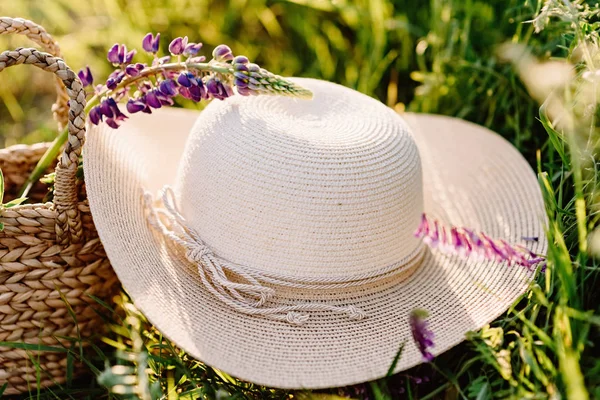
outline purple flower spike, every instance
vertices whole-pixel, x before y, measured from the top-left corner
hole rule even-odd
[[[199,53],[202,47],[202,43],[189,43],[185,48],[183,52],[184,55],[189,56],[193,56]]]
[[[531,270],[539,265],[544,269],[545,259],[520,245],[512,245],[505,240],[494,239],[482,232],[476,232],[470,229],[452,226],[447,229],[442,223],[423,214],[421,222],[414,235],[432,248],[436,248],[443,252],[450,254],[456,254],[463,257],[477,256],[481,259],[497,262],[505,262],[509,265],[520,265]],[[238,86],[238,92],[242,92]]]
[[[86,87],[93,84],[93,77],[90,69],[87,65],[85,70],[83,69],[78,72],[78,76],[82,83],[84,87]]]
[[[91,109],[89,113],[89,119],[92,124],[97,125],[102,121],[102,114],[101,114],[99,106],[96,106]]]
[[[179,37],[175,39],[170,43],[169,48],[169,52],[174,55],[181,55],[186,47],[188,42],[188,37],[186,36],[184,37]]]
[[[158,109],[162,107],[162,104],[160,100],[154,91],[149,91],[146,95],[146,102],[149,106],[153,108]]]
[[[166,79],[162,81],[161,81],[159,85],[159,88],[160,92],[166,96],[173,96],[177,95],[177,86],[175,82],[171,79]]]
[[[127,111],[132,114],[142,111],[147,107],[147,105],[139,99],[138,100],[134,99],[129,99],[126,106]]]
[[[156,37],[151,33],[148,33],[144,38],[142,42],[142,44],[143,48],[146,52],[155,54],[158,52],[159,46],[160,37],[160,33],[157,34]]]
[[[233,60],[233,55],[231,50],[227,45],[221,44],[214,49],[212,54],[214,59],[217,61],[221,62],[225,62]]]
[[[107,57],[108,61],[116,65],[120,64],[119,51],[121,46],[118,44],[114,44],[109,51]]]
[[[428,350],[434,346],[434,334],[428,328],[428,323],[426,319],[429,315],[427,311],[420,309],[414,309],[410,315],[410,323],[412,336],[423,357],[427,362],[431,362],[434,358],[433,354]]]

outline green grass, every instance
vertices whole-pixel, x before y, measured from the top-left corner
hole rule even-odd
[[[600,231],[595,233],[600,203],[598,193],[598,111],[594,86],[580,76],[599,67],[597,5],[586,11],[566,1],[547,1],[549,21],[539,33],[531,22],[545,4],[540,0],[411,0],[279,0],[234,0],[227,2],[203,0],[98,0],[85,7],[69,1],[12,0],[0,3],[0,14],[30,18],[46,26],[60,40],[67,62],[77,69],[89,63],[100,77],[108,74],[104,51],[116,41],[135,48],[146,31],[164,32],[163,44],[175,36],[186,35],[211,47],[220,43],[230,44],[236,54],[245,54],[266,68],[282,75],[310,76],[338,82],[368,94],[397,109],[453,115],[485,125],[512,141],[538,172],[549,219],[548,268],[517,303],[489,327],[469,334],[466,342],[437,358],[434,365],[424,365],[378,382],[315,393],[291,393],[240,382],[193,359],[160,335],[133,306],[125,294],[119,297],[115,307],[107,305],[104,314],[111,331],[83,353],[77,349],[68,351],[73,363],[81,361],[93,377],[76,379],[50,390],[30,393],[33,399],[96,398],[186,399],[199,398],[244,399],[330,399],[334,396],[375,399],[404,398],[489,399],[493,398],[570,399],[600,398],[600,305],[598,263],[592,256],[600,253]],[[56,134],[49,120],[53,89],[42,74],[23,67],[4,72],[0,89],[0,129],[5,144],[53,139]],[[507,43],[526,45],[538,59],[571,62],[577,76],[551,92],[535,92],[536,83],[519,76],[519,71],[499,57],[496,46]],[[25,39],[0,39],[6,48],[26,44]],[[556,104],[563,113],[561,123],[557,121]]]

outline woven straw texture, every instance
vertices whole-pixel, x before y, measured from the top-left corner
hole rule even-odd
[[[467,226],[519,245],[524,235],[541,237],[530,249],[545,252],[543,204],[534,173],[519,153],[507,141],[483,128],[454,118],[425,115],[405,115],[406,122],[377,101],[339,85],[308,79],[296,79],[299,84],[314,91],[314,100],[304,101],[276,97],[236,98],[211,103],[195,122],[197,113],[171,109],[128,121],[117,133],[103,127],[91,128],[85,155],[86,179],[92,212],[108,255],[122,283],[149,319],[169,338],[197,358],[242,379],[282,388],[319,388],[341,386],[379,378],[386,373],[401,342],[407,343],[396,370],[403,370],[423,361],[410,337],[409,314],[415,308],[427,308],[436,338],[435,355],[463,341],[466,331],[477,329],[500,315],[527,288],[532,272],[496,262],[465,260],[424,249],[417,265],[398,274],[381,274],[358,285],[316,288],[272,285],[278,295],[267,304],[276,307],[308,302],[344,307],[352,304],[367,315],[359,321],[329,310],[313,311],[302,326],[238,312],[213,297],[184,253],[149,226],[142,198],[145,190],[156,192],[165,184],[174,186],[184,216],[214,254],[262,274],[293,276],[301,282],[330,282],[338,278],[359,279],[395,264],[401,267],[416,246],[412,236],[422,211],[449,224]]]
[[[30,64],[55,74],[62,82],[70,98],[69,123],[70,143],[56,166],[55,203],[37,203],[17,206],[3,211],[0,220],[6,228],[0,234],[0,342],[36,344],[55,347],[63,351],[39,351],[0,346],[0,385],[9,382],[5,394],[15,394],[35,390],[39,374],[41,388],[63,382],[67,374],[67,350],[74,344],[69,338],[87,338],[98,332],[103,321],[93,308],[102,308],[89,294],[108,300],[119,286],[94,227],[85,194],[75,178],[79,156],[85,132],[85,97],[82,86],[76,76],[61,59],[34,49],[19,49],[0,53],[0,71],[13,65]],[[17,191],[47,148],[47,143],[31,146],[20,145],[0,150],[0,168],[5,172],[6,198],[14,197]],[[47,45],[45,32],[28,21],[0,18],[0,27],[5,30],[17,26],[19,33],[29,33]],[[35,186],[29,196],[32,203],[43,198],[43,187]]]

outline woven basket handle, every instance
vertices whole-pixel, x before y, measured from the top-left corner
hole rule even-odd
[[[54,201],[57,213],[55,230],[57,235],[58,242],[65,245],[80,243],[83,239],[81,218],[77,206],[78,201],[76,183],[76,175],[78,163],[85,137],[85,114],[86,96],[79,78],[61,59],[35,49],[27,48],[19,48],[12,51],[7,51],[0,53],[0,72],[8,67],[21,64],[30,64],[47,71],[53,72],[63,83],[69,96],[69,120],[68,124],[69,138],[64,151],[59,159],[56,171]]]
[[[43,27],[31,21],[19,18],[4,17],[0,17],[0,35],[5,34],[20,34],[25,35],[35,43],[41,46],[42,50],[51,54],[57,57],[61,57],[61,52],[58,43],[46,31]],[[57,99],[52,108],[54,119],[58,122],[59,131],[63,129],[67,124],[69,106],[68,105],[69,96],[60,78],[56,77]]]

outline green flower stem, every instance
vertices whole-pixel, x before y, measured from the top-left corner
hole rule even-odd
[[[141,79],[155,75],[161,71],[193,69],[195,70],[215,72],[223,74],[229,74],[233,72],[232,68],[222,64],[208,63],[192,63],[178,62],[150,67],[134,77],[126,77],[114,90],[106,89],[92,97],[88,102],[85,108],[85,113],[88,114],[91,109],[100,103],[101,98],[111,92],[115,92]],[[68,129],[65,128],[48,149],[44,154],[22,187],[19,193],[19,197],[23,197],[27,196],[32,187],[42,176],[54,160],[56,160],[63,146],[66,142],[68,138]]]

